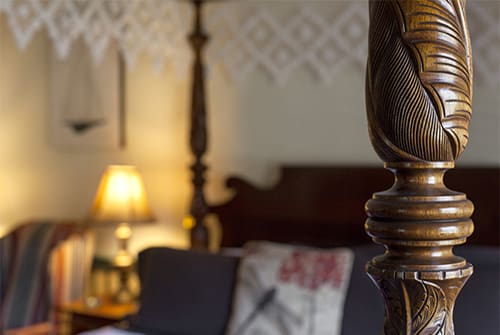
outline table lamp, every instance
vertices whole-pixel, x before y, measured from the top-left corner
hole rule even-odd
[[[120,285],[118,290],[114,297],[115,302],[128,302],[132,300],[133,296],[128,287],[128,278],[130,269],[134,262],[134,258],[130,253],[128,249],[128,242],[132,233],[130,224],[147,222],[151,222],[155,220],[147,201],[144,185],[142,178],[137,168],[133,166],[117,165],[112,165],[107,167],[101,178],[89,216],[89,221],[96,224],[116,224],[115,236],[118,240],[119,249],[113,260],[113,265],[120,270]]]

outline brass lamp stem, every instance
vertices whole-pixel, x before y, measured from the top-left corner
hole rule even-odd
[[[113,262],[119,273],[119,287],[113,298],[116,303],[126,303],[131,301],[135,298],[132,292],[131,292],[128,284],[130,272],[134,262],[133,258],[128,249],[128,245],[132,232],[129,224],[124,222],[118,225],[115,231],[115,236],[118,240],[118,244],[119,248]]]

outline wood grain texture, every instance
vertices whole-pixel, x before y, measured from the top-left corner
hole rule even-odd
[[[464,10],[465,2],[461,0],[394,0],[392,1],[370,1],[369,57],[367,71],[367,84],[366,97],[370,136],[376,151],[385,162],[398,161],[451,161],[457,159],[468,143],[468,127],[472,111],[472,55]]]
[[[367,271],[385,298],[384,335],[454,335],[453,314],[455,298],[473,271],[473,267],[464,259],[454,254],[453,247],[464,243],[473,232],[474,226],[471,217],[475,207],[465,194],[448,189],[444,183],[444,176],[466,147],[468,140],[468,128],[472,110],[472,60],[469,36],[464,10],[465,0],[396,0],[384,1],[370,0],[369,56],[368,60],[366,98],[370,137],[375,150],[395,176],[395,183],[389,190],[375,193],[365,206],[367,217],[365,229],[375,242],[387,248],[385,254],[376,257],[367,264]]]

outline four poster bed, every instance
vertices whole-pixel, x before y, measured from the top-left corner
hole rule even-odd
[[[448,189],[444,182],[445,173],[450,170],[467,145],[469,123],[472,112],[472,55],[465,11],[465,0],[404,0],[382,1],[370,0],[369,54],[366,76],[366,102],[369,133],[373,147],[394,178],[376,169],[364,168],[290,168],[283,170],[283,180],[272,190],[259,190],[240,179],[229,179],[228,186],[236,190],[236,196],[226,204],[210,207],[222,223],[222,247],[240,247],[250,240],[264,240],[320,246],[354,245],[367,242],[361,231],[362,213],[359,209],[367,199],[365,231],[376,243],[385,247],[385,253],[367,260],[366,271],[385,299],[384,334],[423,334],[454,335],[453,313],[455,301],[462,287],[474,271],[471,263],[453,252],[454,247],[465,243],[475,230],[471,218],[475,208],[465,194]],[[478,244],[488,244],[498,247],[499,229],[498,169],[464,169],[450,172],[447,176],[447,184],[472,195],[477,202],[476,219],[480,225],[472,241]],[[196,159],[193,169],[195,175],[193,204],[191,214],[196,218],[191,237],[193,248],[207,247],[209,241],[203,217],[210,211],[203,197],[203,172],[205,168],[201,162],[206,143],[205,117],[201,49],[195,50],[193,101],[193,123],[191,142]],[[481,331],[488,333],[498,333],[499,297],[498,249],[493,249],[475,260],[474,250],[470,247],[463,250],[477,265],[483,284],[492,279],[493,283],[481,296],[484,301],[467,301],[468,306],[488,305],[491,321],[474,319],[457,306],[461,331],[472,334],[479,324],[490,327]],[[194,1],[198,8],[195,32],[202,33],[200,9],[201,1]],[[484,274],[482,264],[483,258],[491,260]],[[356,315],[366,321],[368,315]],[[485,192],[485,184],[491,192]]]
[[[472,60],[463,0],[414,0],[370,1],[370,24],[366,95],[369,130],[374,149],[394,176],[381,168],[309,166],[283,168],[280,182],[274,188],[260,189],[239,178],[230,178],[226,184],[236,193],[227,203],[208,205],[204,195],[204,174],[207,168],[203,162],[207,141],[203,54],[208,38],[203,29],[201,13],[203,1],[193,0],[196,10],[194,30],[190,37],[194,57],[190,145],[195,158],[193,166],[193,195],[190,212],[194,223],[191,234],[192,251],[183,252],[155,248],[141,252],[139,259],[139,272],[143,286],[139,313],[130,319],[133,330],[149,334],[224,334],[230,313],[239,307],[240,300],[232,298],[233,287],[246,278],[233,274],[255,250],[247,249],[241,259],[198,252],[208,246],[210,237],[204,220],[208,213],[217,214],[221,223],[223,248],[239,248],[254,240],[264,240],[313,247],[350,246],[354,258],[340,327],[336,335],[377,334],[383,327],[385,335],[455,335],[452,315],[455,308],[457,334],[499,334],[499,209],[499,168],[468,168],[453,170],[446,175],[467,144],[472,94]],[[256,309],[236,327],[229,326],[227,335],[257,334],[248,330],[259,314],[265,314],[276,293],[272,288],[256,302]],[[476,203],[475,219],[479,224],[470,241],[477,245],[464,247],[455,256],[453,247],[463,244],[473,231],[473,206],[463,193],[452,191],[444,185],[443,178],[448,186],[467,193]],[[476,273],[454,305],[459,292],[473,272],[473,265]],[[385,247],[368,245],[370,241],[364,230],[378,244]],[[293,334],[283,330],[261,334]],[[175,277],[162,268],[176,268]],[[371,285],[365,273],[365,263],[366,271],[380,292]],[[308,334],[324,334],[310,329]]]

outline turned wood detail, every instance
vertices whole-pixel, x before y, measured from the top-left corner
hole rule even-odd
[[[386,306],[384,335],[453,335],[453,310],[456,296],[473,271],[472,265],[453,253],[453,247],[464,243],[473,231],[472,215],[474,207],[464,194],[449,190],[443,182],[445,172],[454,167],[454,162],[464,150],[468,140],[468,127],[472,111],[472,58],[463,0],[398,0],[382,1],[370,0],[370,22],[366,98],[370,138],[376,152],[385,163],[385,167],[395,174],[395,182],[391,189],[376,193],[366,204],[367,219],[365,229],[374,242],[386,246],[386,253],[373,259],[367,266],[367,272],[384,296]]]
[[[190,148],[194,158],[194,162],[191,166],[193,177],[192,181],[193,189],[193,194],[190,209],[190,214],[193,221],[193,226],[190,233],[191,248],[196,249],[208,249],[208,230],[205,224],[204,220],[208,212],[208,208],[204,192],[206,166],[203,161],[203,157],[207,150],[207,113],[205,91],[205,67],[203,57],[205,48],[209,40],[209,36],[205,32],[202,19],[202,13],[204,1],[200,0],[192,0],[194,11],[193,30],[189,37],[189,41],[193,52],[192,85],[191,110],[190,121]]]
[[[367,219],[365,228],[375,243],[384,245],[387,249],[385,254],[374,258],[367,266],[367,272],[376,284],[385,298],[386,310],[384,329],[384,335],[401,334],[408,335],[419,334],[454,335],[452,316],[455,298],[473,270],[472,265],[453,253],[453,246],[465,243],[466,238],[472,234],[473,224],[471,218],[473,206],[463,193],[451,191],[444,185],[443,178],[446,171],[454,166],[454,162],[397,162],[385,164],[395,175],[395,182],[392,188],[386,191],[375,193],[366,205]]]

